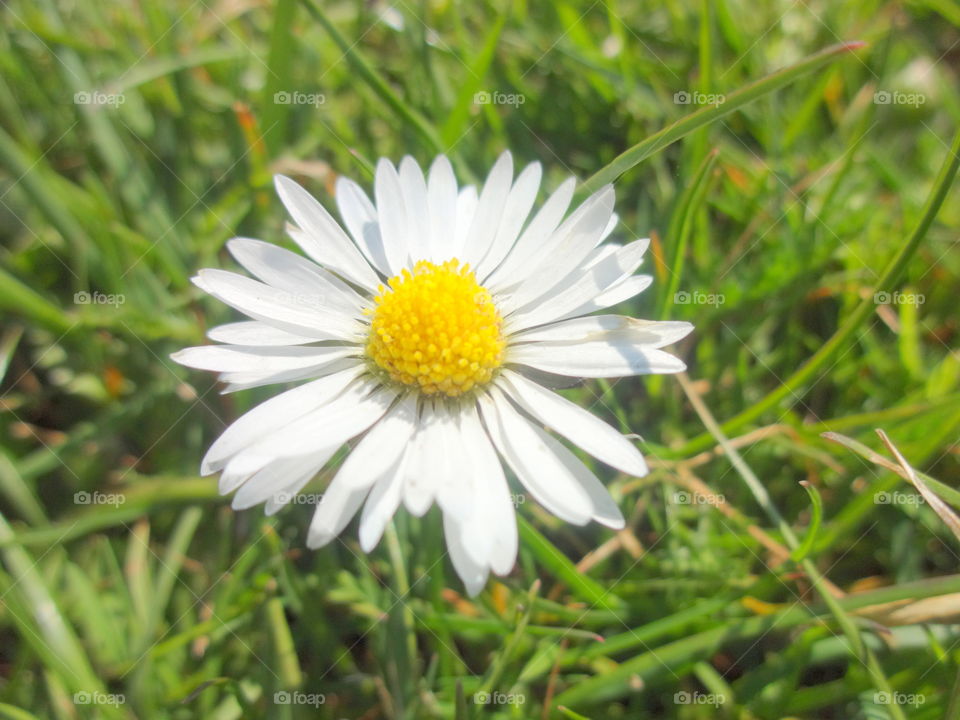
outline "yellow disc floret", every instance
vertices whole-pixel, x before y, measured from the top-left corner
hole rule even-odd
[[[505,345],[501,330],[502,320],[488,290],[478,284],[469,266],[453,259],[440,264],[420,260],[411,271],[406,269],[388,281],[389,288],[380,284],[374,307],[367,312],[373,317],[365,352],[394,381],[417,387],[425,394],[443,393],[453,398],[489,381],[502,363]]]

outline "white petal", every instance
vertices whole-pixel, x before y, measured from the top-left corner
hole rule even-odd
[[[271,459],[303,455],[322,447],[335,446],[339,448],[343,443],[364,431],[385,414],[396,394],[395,390],[381,387],[374,381],[361,379],[325,405],[304,415],[296,422],[284,428],[282,432],[275,432],[261,439],[245,450],[241,454],[252,459],[262,457]]]
[[[262,372],[224,372],[219,375],[218,380],[226,385],[219,393],[226,394],[248,389],[274,384],[297,382],[303,380],[320,378],[351,369],[365,367],[364,361],[358,357],[348,356],[334,359],[326,359],[319,363],[297,369],[266,373]]]
[[[454,417],[442,404],[432,402],[423,404],[418,430],[408,451],[403,487],[403,501],[409,512],[418,517],[423,515],[438,498],[438,494],[457,470],[452,457],[458,450],[461,443]],[[448,490],[444,495],[444,504],[454,510],[460,507],[450,500]]]
[[[572,198],[576,184],[575,178],[570,177],[555,190],[536,214],[515,244],[504,262],[487,279],[485,283],[490,290],[496,292],[519,284],[537,269],[530,264],[529,260],[554,232],[560,224]]]
[[[449,252],[444,259],[455,257],[463,261],[467,237],[476,214],[478,200],[477,189],[473,186],[465,186],[458,192],[456,206],[456,219],[452,241],[449,247]]]
[[[515,511],[500,461],[481,423],[475,406],[462,408],[460,415],[460,428],[467,450],[467,456],[464,471],[470,473],[473,511],[461,525],[462,540],[465,550],[475,562],[489,566],[498,574],[502,575],[510,572],[515,562],[518,544]]]
[[[318,263],[341,275],[353,283],[373,291],[379,283],[379,279],[373,269],[347,235],[319,202],[297,183],[279,174],[275,179],[275,185],[279,196],[290,214],[303,233],[294,238],[305,252]]]
[[[264,435],[283,428],[315,409],[330,401],[346,388],[361,373],[362,368],[356,367],[306,384],[275,396],[257,406],[243,415],[231,424],[210,447],[201,464],[201,475],[209,475],[222,468],[227,459],[244,449]]]
[[[612,186],[608,185],[590,197],[557,231],[529,261],[537,266],[537,271],[525,280],[510,296],[502,311],[508,313],[525,305],[558,294],[551,289],[559,287],[562,293],[568,275],[581,265],[597,245],[613,211],[614,197]]]
[[[513,400],[538,420],[600,460],[632,476],[641,477],[646,475],[648,470],[641,453],[630,441],[612,427],[576,404],[548,390],[510,370],[504,370],[499,381]]]
[[[322,498],[315,511],[308,531],[307,546],[312,549],[319,548],[327,544],[340,533],[356,513],[368,493],[368,489],[351,490],[334,480],[325,491]]]
[[[279,487],[268,499],[265,506],[264,512],[266,516],[271,516],[276,514],[284,507],[294,500],[306,484],[310,482],[316,474],[316,472],[305,474],[291,482]]]
[[[475,596],[484,588],[489,572],[488,568],[475,562],[466,551],[462,541],[460,528],[456,519],[451,516],[444,515],[444,528],[446,543],[452,562],[457,573],[463,582],[469,596]]]
[[[302,298],[309,298],[311,303],[322,308],[327,307],[356,315],[366,303],[351,287],[325,269],[305,258],[276,245],[248,238],[235,238],[228,241],[228,248],[237,261],[263,282]]]
[[[653,277],[648,275],[628,275],[615,282],[601,293],[570,311],[553,319],[554,322],[598,311],[621,303],[634,297],[649,287],[653,281]]]
[[[248,316],[292,333],[324,339],[362,340],[364,327],[356,318],[338,311],[320,307],[312,296],[301,297],[235,273],[214,269],[204,269],[199,272],[199,278],[209,293]]]
[[[412,263],[429,258],[429,244],[430,225],[428,219],[427,186],[421,169],[414,159],[407,155],[401,160],[399,171],[407,220],[407,250]]]
[[[302,483],[312,478],[330,458],[336,449],[299,457],[272,462],[257,472],[240,487],[231,504],[233,510],[244,510],[267,501],[286,485]]]
[[[392,467],[376,481],[365,504],[361,515],[359,533],[360,545],[364,552],[371,552],[379,542],[387,524],[395,513],[399,506],[401,498],[403,462],[398,466]]]
[[[389,160],[381,158],[377,165],[375,179],[375,199],[378,213],[380,232],[389,266],[391,275],[396,275],[408,265],[409,256],[408,249],[408,218],[399,176],[397,171]]]
[[[365,257],[375,269],[387,277],[391,274],[380,232],[376,209],[363,189],[355,182],[342,176],[337,179],[335,187],[337,205],[341,216],[349,232]]]
[[[676,373],[686,369],[686,365],[679,359],[663,351],[628,342],[594,342],[565,344],[557,343],[534,343],[510,347],[508,362],[526,365],[548,372],[577,377],[595,377],[602,378],[649,374]]]
[[[211,345],[186,348],[174,353],[170,357],[181,365],[197,369],[229,373],[244,373],[271,374],[277,372],[319,366],[357,354],[362,351],[356,346],[313,346],[309,347],[297,346],[267,347],[221,345]]]
[[[546,432],[534,426],[535,431],[581,486],[589,497],[592,519],[612,529],[622,529],[625,525],[624,518],[619,508],[613,500],[605,487],[585,465],[565,446]]]
[[[431,225],[430,236],[430,259],[435,263],[447,260],[454,256],[453,243],[456,233],[457,211],[457,184],[451,164],[445,156],[441,155],[436,158],[431,166],[427,183],[428,212]]]
[[[207,333],[207,337],[213,341],[237,345],[260,346],[285,346],[300,345],[317,342],[318,339],[294,334],[259,321],[241,321],[213,327]]]
[[[606,291],[623,277],[634,272],[641,262],[649,241],[641,240],[622,247],[612,255],[601,260],[582,274],[578,280],[555,292],[531,302],[524,306],[518,305],[518,296],[508,296],[497,303],[503,313],[509,313],[511,308],[519,308],[507,318],[507,332],[511,334],[520,330],[554,321]]]
[[[496,234],[510,189],[513,175],[513,166],[512,157],[509,151],[505,151],[500,156],[488,175],[480,194],[476,210],[462,252],[461,259],[475,268],[488,252]]]
[[[476,468],[471,461],[467,444],[472,439],[466,436],[458,421],[460,413],[449,409],[441,402],[436,405],[438,436],[435,440],[432,436],[426,437],[421,452],[421,470],[427,486],[434,489],[437,503],[445,515],[451,515],[459,519],[470,517],[474,510],[472,502],[472,475]]]
[[[368,488],[382,476],[398,465],[417,425],[417,394],[412,392],[404,396],[360,441],[352,450],[337,473],[337,482],[350,490]]]
[[[693,326],[688,322],[678,321],[657,321],[645,320],[619,315],[593,315],[561,321],[518,333],[511,337],[511,344],[531,342],[555,342],[568,343],[622,339],[656,348],[671,344],[683,338],[693,330]]]
[[[593,515],[589,496],[566,467],[549,448],[533,426],[516,411],[506,397],[495,386],[489,392],[478,399],[484,420],[494,444],[522,483],[539,503],[562,520],[578,525],[585,525]]]
[[[538,191],[542,173],[540,163],[532,163],[525,168],[514,183],[505,202],[497,231],[488,252],[475,269],[476,278],[483,280],[502,262],[513,246],[534,204]]]

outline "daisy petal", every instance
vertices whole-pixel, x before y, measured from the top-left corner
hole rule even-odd
[[[343,230],[318,201],[296,182],[280,174],[274,179],[278,195],[297,225],[303,232],[294,238],[305,252],[318,263],[341,275],[357,285],[373,290],[379,283],[379,278],[357,248]]]
[[[330,458],[335,450],[334,449],[299,457],[271,463],[258,471],[243,484],[233,499],[231,506],[234,510],[244,510],[265,502],[282,489],[282,485],[294,478],[294,484],[309,481]]]
[[[488,175],[481,192],[460,259],[475,268],[488,252],[494,239],[511,186],[513,171],[512,155],[506,150],[500,156]]]
[[[397,275],[409,262],[408,243],[410,231],[400,178],[396,169],[390,161],[384,158],[377,163],[375,179],[375,199],[378,212],[380,231],[391,275]]]
[[[607,342],[531,344],[520,345],[510,349],[509,361],[541,370],[563,375],[604,378],[646,374],[677,373],[686,369],[686,365],[679,359],[665,352],[626,341]]]
[[[352,346],[315,346],[311,347],[295,346],[271,347],[210,345],[186,348],[174,353],[170,357],[180,364],[191,368],[229,373],[253,373],[267,375],[281,371],[294,370],[322,365],[357,354],[357,348]]]
[[[248,316],[292,333],[324,339],[356,340],[362,338],[363,325],[355,318],[341,312],[321,307],[314,296],[302,297],[234,273],[215,269],[200,270],[199,276],[205,290],[215,297]]]
[[[467,552],[461,536],[461,530],[457,520],[450,516],[444,514],[444,533],[451,560],[458,575],[463,582],[469,596],[474,597],[482,590],[488,577],[489,571],[487,567],[474,561]]]
[[[365,300],[349,286],[326,270],[303,257],[278,246],[249,238],[235,238],[228,241],[227,247],[238,262],[262,281],[279,289],[306,298],[311,298],[316,305],[355,314],[365,305]]]
[[[430,234],[429,259],[434,262],[442,262],[454,256],[452,241],[456,234],[457,206],[457,184],[450,161],[441,154],[434,161],[430,168],[427,183],[427,195],[429,216],[431,225]]]
[[[341,217],[355,242],[371,265],[382,274],[386,276],[391,275],[379,227],[376,209],[363,189],[355,182],[340,175],[335,184],[335,197]]]
[[[231,424],[210,447],[201,464],[201,475],[209,475],[220,470],[228,459],[250,445],[264,435],[284,428],[306,414],[330,401],[346,388],[361,373],[362,368],[356,367],[297,387],[275,396],[257,406],[243,415]]]
[[[450,258],[455,257],[463,261],[467,238],[477,210],[478,198],[477,189],[473,186],[466,186],[458,192],[455,210],[456,218],[452,235],[453,240],[449,247],[449,254],[444,253]]]
[[[520,481],[540,504],[550,512],[561,519],[576,525],[585,525],[591,519],[591,505],[589,496],[563,464],[544,442],[533,426],[517,412],[501,391],[494,387],[486,394],[478,398],[484,422],[497,449],[510,466]]]
[[[368,488],[398,465],[416,428],[417,394],[408,393],[361,439],[344,461],[336,476],[337,482],[350,490]]]
[[[344,529],[360,507],[368,493],[368,489],[351,490],[334,480],[326,490],[314,513],[309,529],[306,543],[309,548],[316,549],[325,546]]]
[[[679,341],[694,329],[690,323],[681,321],[657,321],[643,320],[621,315],[593,315],[553,323],[530,330],[523,331],[513,336],[512,341],[517,343],[536,342],[555,342],[568,343],[622,339],[656,348],[662,347]]]
[[[523,170],[511,188],[505,202],[497,231],[488,252],[475,268],[476,277],[481,280],[490,274],[504,259],[517,240],[519,233],[533,206],[539,189],[542,172],[540,163],[532,163]]]
[[[220,392],[226,394],[248,389],[274,384],[287,383],[328,376],[348,369],[365,367],[363,361],[357,357],[348,356],[334,359],[327,359],[320,363],[306,366],[302,368],[269,373],[257,372],[223,372],[218,377],[219,381],[227,384]]]
[[[598,459],[630,475],[637,477],[645,476],[649,472],[641,454],[628,439],[609,425],[574,403],[528,380],[516,372],[505,370],[501,376],[501,381],[512,399],[539,421]]]
[[[528,261],[554,232],[561,223],[573,196],[576,185],[575,178],[570,177],[559,186],[551,195],[535,215],[528,226],[521,235],[502,264],[487,278],[486,283],[491,291],[498,292],[519,284],[535,271],[537,267]]]
[[[222,325],[211,328],[207,333],[207,337],[213,341],[236,345],[259,346],[265,347],[272,346],[287,346],[300,345],[317,342],[318,339],[294,334],[259,321],[242,321]]]
[[[412,262],[429,258],[430,230],[428,215],[427,186],[421,168],[411,156],[405,156],[401,161],[399,168],[399,173],[408,226],[407,237],[407,250]]]
[[[508,296],[502,304],[505,312],[510,312],[507,307],[518,310],[507,318],[507,332],[511,333],[553,321],[605,292],[609,287],[624,277],[633,273],[640,264],[649,242],[641,240],[624,246],[611,255],[601,260],[579,277],[576,281],[547,298],[541,298],[521,306],[521,296]]]
[[[376,481],[365,503],[361,516],[359,532],[360,545],[364,552],[371,552],[379,542],[386,526],[400,505],[402,484],[402,464],[398,467],[392,467]]]

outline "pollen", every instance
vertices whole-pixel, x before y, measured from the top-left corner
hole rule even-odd
[[[479,285],[470,266],[453,259],[440,264],[420,260],[412,270],[405,269],[378,288],[374,307],[366,312],[371,316],[371,325],[365,353],[394,381],[416,387],[425,394],[442,393],[454,398],[489,382],[503,361],[505,343],[502,334],[502,320],[488,290]]]

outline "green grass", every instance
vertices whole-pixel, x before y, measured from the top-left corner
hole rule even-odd
[[[400,30],[378,18],[388,4],[281,0],[253,3],[125,0],[109,3],[10,0],[0,10],[0,310],[0,718],[212,718],[681,718],[960,718],[960,541],[900,475],[821,435],[843,433],[892,461],[873,429],[881,427],[937,494],[956,505],[960,476],[960,360],[958,327],[960,192],[950,183],[958,160],[960,5],[955,0],[843,3],[811,2],[399,2]],[[235,511],[196,470],[205,449],[226,423],[274,392],[271,388],[222,396],[209,376],[177,368],[167,356],[234,315],[188,283],[199,267],[232,267],[223,243],[237,234],[282,242],[285,214],[270,185],[276,171],[296,176],[328,206],[337,173],[369,184],[377,157],[450,155],[461,178],[478,180],[506,147],[522,162],[541,161],[548,189],[573,172],[589,188],[616,181],[619,241],[651,235],[654,286],[622,310],[636,316],[689,320],[697,331],[677,347],[689,375],[586,383],[565,394],[641,440],[654,471],[641,480],[593,464],[629,519],[625,533],[567,526],[524,501],[518,568],[470,601],[445,556],[437,511],[418,521],[400,513],[374,553],[361,553],[353,526],[324,551],[304,548],[311,506],[292,505],[275,517]],[[313,104],[278,104],[277,92],[313,96]],[[517,98],[515,104],[477,104],[477,93]],[[322,493],[326,473],[308,489]]]

